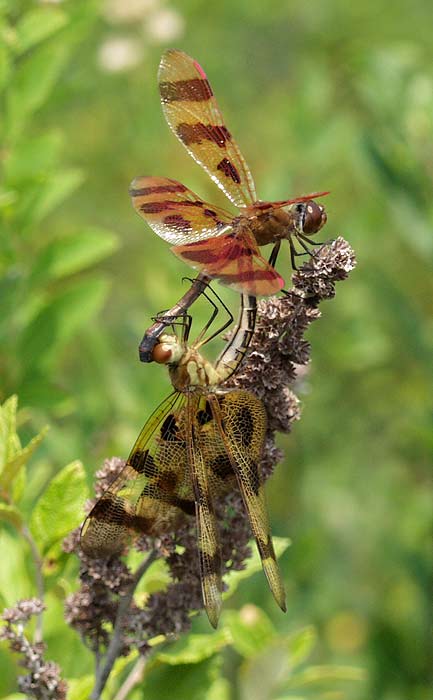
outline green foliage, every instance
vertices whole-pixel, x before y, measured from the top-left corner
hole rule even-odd
[[[34,504],[30,519],[30,526],[35,542],[43,553],[54,544],[59,542],[82,520],[82,504],[87,492],[85,473],[81,462],[74,462],[60,471],[50,482]],[[17,396],[12,396],[0,406],[0,432],[1,436],[0,471],[0,519],[12,525],[21,532],[26,519],[25,513],[20,511],[20,500],[26,485],[26,474],[29,460],[46,435],[48,428],[44,428],[38,435],[33,437],[26,446],[22,447],[17,431]]]
[[[4,522],[8,523],[12,525],[17,529],[21,528],[23,524],[23,520],[20,512],[15,506],[3,503],[0,503],[0,520]]]
[[[168,45],[179,45],[203,62],[227,119],[227,126],[238,139],[255,176],[259,197],[276,199],[307,191],[329,189],[327,237],[342,233],[355,247],[360,265],[311,331],[312,369],[305,383],[304,416],[290,437],[281,440],[286,458],[267,486],[274,530],[294,543],[281,561],[288,590],[288,615],[275,612],[254,558],[245,571],[230,574],[221,629],[211,634],[203,620],[194,620],[194,633],[175,647],[157,645],[143,681],[130,698],[155,697],[203,698],[207,700],[315,698],[426,700],[430,697],[431,541],[432,362],[432,197],[433,85],[432,7],[426,2],[365,3],[264,3],[260,1],[207,3],[170,1],[163,6],[180,14],[185,24],[184,34],[161,41],[151,30],[151,15],[120,24],[107,16],[107,3],[78,0],[59,4],[0,1],[0,133],[2,166],[0,188],[0,484],[1,547],[0,598],[10,607],[18,597],[35,595],[35,570],[23,529],[29,521],[40,551],[47,594],[47,656],[62,664],[73,700],[87,699],[93,680],[92,658],[62,619],[63,597],[76,586],[76,564],[58,548],[65,529],[78,523],[86,495],[83,468],[71,460],[82,459],[91,474],[107,454],[126,454],[144,421],[169,386],[163,369],[139,365],[135,347],[152,314],[172,304],[182,293],[181,276],[190,273],[132,212],[127,193],[128,182],[141,172],[177,178],[215,204],[228,205],[195,163],[189,162],[162,120],[155,81],[159,53]],[[106,41],[120,36],[147,48],[137,64],[122,73],[111,72],[101,58]],[[14,700],[16,664],[6,651],[0,657],[0,693]],[[167,585],[165,570],[154,566],[139,594]],[[134,662],[131,657],[121,665],[109,691],[114,693]],[[198,332],[208,310],[198,305],[193,322]],[[282,250],[279,266],[288,281],[288,253]],[[368,681],[360,684],[354,668],[368,668]],[[26,408],[16,415],[16,393]],[[234,306],[232,295],[223,291],[224,299]]]
[[[339,665],[310,665],[309,660],[318,641],[314,628],[308,627],[287,635],[279,632],[265,613],[254,605],[248,604],[239,611],[232,610],[223,612],[221,628],[212,634],[193,634],[169,647],[167,651],[156,653],[146,668],[145,689],[159,688],[163,694],[177,678],[169,667],[175,666],[185,686],[185,695],[179,697],[189,697],[189,693],[198,693],[202,686],[202,673],[208,674],[211,687],[203,697],[212,698],[217,691],[221,691],[223,699],[232,697],[221,667],[215,655],[223,649],[227,652],[232,646],[240,660],[236,684],[239,689],[239,696],[253,700],[270,700],[319,698],[332,697],[332,690],[348,687],[351,682],[365,681],[365,673],[358,668]],[[192,674],[188,664],[198,666],[196,674]]]
[[[17,396],[12,396],[0,406],[1,453],[0,466],[0,521],[5,527],[1,533],[2,552],[8,564],[0,577],[0,590],[2,602],[11,607],[20,597],[43,596],[47,593],[46,604],[49,629],[51,612],[55,610],[60,595],[62,599],[62,577],[65,571],[65,563],[60,552],[61,541],[82,521],[82,506],[87,494],[86,476],[82,464],[75,462],[67,466],[52,478],[34,504],[30,512],[26,512],[21,499],[28,483],[29,462],[48,430],[43,430],[23,448],[17,430],[17,423],[20,419],[17,409]],[[72,632],[57,624],[62,617],[61,610],[57,613],[54,640],[58,637],[57,650],[65,653],[68,648],[67,636],[72,636]],[[10,663],[5,657],[0,663],[11,671]],[[77,687],[84,687],[84,678]],[[57,575],[56,580],[52,578],[53,570]]]
[[[92,12],[92,3],[77,2],[73,8],[31,7],[19,16],[5,12],[2,21],[5,41],[2,45],[3,91],[4,120],[0,130],[3,158],[3,176],[0,188],[0,336],[1,340],[0,363],[5,380],[0,388],[0,398],[5,398],[12,389],[28,397],[39,395],[52,411],[63,410],[68,381],[65,377],[65,364],[75,360],[71,353],[63,354],[68,343],[94,320],[106,301],[109,290],[109,277],[106,272],[94,270],[95,266],[114,252],[117,246],[117,237],[108,227],[74,222],[65,226],[56,226],[50,218],[85,180],[81,167],[61,164],[65,145],[64,134],[55,122],[47,127],[36,127],[35,119],[58,94],[60,81],[75,48],[88,30]],[[80,346],[81,353],[89,353],[85,343]],[[82,273],[93,268],[93,273],[86,278]]]
[[[365,681],[365,674],[358,668],[335,665],[320,665],[314,666],[309,663],[309,658],[317,641],[317,637],[314,628],[308,627],[291,634],[279,634],[271,621],[263,612],[254,606],[248,604],[238,612],[231,611],[226,617],[236,651],[244,658],[239,671],[240,696],[254,700],[279,699],[283,698],[301,698],[298,691],[304,692],[303,686],[313,686],[312,694],[308,687],[307,692],[309,698],[321,698],[323,693],[330,692],[346,681]]]
[[[212,656],[230,643],[232,638],[228,629],[223,627],[212,634],[191,634],[168,648],[167,651],[157,653],[154,658],[155,662],[159,662],[173,666],[198,663]]]
[[[157,697],[161,700],[172,700],[174,688],[177,697],[192,700],[207,700],[215,696],[214,685],[218,680],[219,662],[214,656],[194,664],[182,664],[156,669],[145,678],[141,691],[144,697]]]
[[[87,700],[89,697],[94,684],[94,676],[90,674],[78,679],[68,679],[68,700]]]
[[[14,74],[14,79],[7,93],[6,100],[6,126],[5,131],[6,139],[12,142],[20,136],[28,121],[37,110],[42,106],[49,96],[68,58],[68,45],[54,41],[46,44],[36,49],[18,65]]]
[[[16,415],[18,403],[17,395],[13,395],[0,406],[0,490],[3,498],[19,500],[25,484],[25,469],[28,461],[43,439],[48,429],[47,426],[40,431],[38,435],[34,436],[25,447],[22,447],[19,437],[16,431]]]
[[[20,351],[23,358],[23,362],[31,375],[30,368],[36,366],[37,369],[52,369],[58,359],[58,355],[71,338],[75,335],[81,326],[91,321],[96,314],[101,308],[108,290],[107,280],[102,277],[77,280],[41,306],[38,312],[29,323],[22,336]],[[52,343],[47,348],[46,339],[51,338]]]
[[[86,497],[86,479],[83,467],[80,462],[74,462],[62,469],[50,482],[36,503],[30,519],[30,529],[41,552],[45,553],[51,546],[59,542],[82,521],[83,496]]]
[[[109,231],[97,228],[88,228],[80,233],[59,239],[51,241],[43,248],[32,271],[34,278],[47,274],[51,279],[58,279],[78,272],[94,264],[113,252],[117,247],[117,238]]]
[[[15,27],[15,35],[13,45],[14,49],[17,54],[23,53],[38,43],[54,34],[62,28],[68,23],[68,17],[61,9],[47,6],[33,9],[28,11],[17,23]]]
[[[268,647],[274,640],[276,636],[276,631],[270,620],[264,613],[254,606],[246,606],[243,610],[242,616],[236,611],[227,612],[224,618],[224,622],[230,632],[234,649],[245,658],[253,657]]]

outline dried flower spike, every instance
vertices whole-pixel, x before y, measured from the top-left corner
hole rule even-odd
[[[36,598],[20,600],[13,608],[5,609],[1,618],[7,623],[0,630],[0,639],[8,641],[11,650],[22,655],[19,664],[29,672],[18,678],[19,690],[29,698],[35,698],[39,700],[66,700],[67,684],[61,679],[59,666],[51,661],[45,661],[43,657],[46,648],[45,644],[41,642],[33,644],[29,642],[24,633],[24,628],[33,616],[40,614],[45,608],[42,602]]]

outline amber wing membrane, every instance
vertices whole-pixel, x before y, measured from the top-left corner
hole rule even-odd
[[[221,430],[221,436],[226,448],[226,453],[236,476],[259,552],[268,582],[276,601],[282,610],[286,610],[284,586],[274,550],[270,528],[264,489],[259,467],[266,429],[266,415],[262,402],[256,397],[248,392],[240,390],[231,392],[221,397],[209,396],[213,415]]]
[[[259,201],[254,204],[253,207],[247,210],[247,215],[256,215],[268,210],[283,208],[296,203],[304,203],[314,199],[328,195],[330,191],[320,191],[285,200],[269,201]]]
[[[182,514],[195,515],[195,506],[187,460],[185,414],[186,396],[175,391],[162,403],[146,423],[135,444],[124,468],[96,504],[88,516],[82,528],[81,542],[84,552],[90,556],[105,557],[120,553],[132,538],[138,534],[159,534],[172,530]]]
[[[129,190],[135,210],[151,227],[160,237],[174,245],[187,244],[204,239],[218,237],[228,230],[234,218],[227,212],[204,201],[188,188],[177,181],[162,177],[142,176],[134,179]]]
[[[253,236],[246,224],[242,230],[239,226],[235,233],[224,234],[215,240],[210,239],[186,245],[172,247],[172,252],[191,266],[217,279],[223,284],[239,292],[255,296],[276,294],[284,286],[284,280],[268,262],[261,255]]]
[[[188,408],[189,417],[188,422],[188,457],[196,505],[197,537],[203,600],[208,618],[213,627],[217,627],[222,602],[221,598],[222,588],[222,563],[217,521],[214,510],[214,499],[227,485],[221,477],[221,470],[227,462],[224,445],[221,440],[217,426],[213,420],[209,404],[205,396],[197,394],[189,399]],[[229,463],[230,476],[234,476]]]
[[[165,117],[171,129],[190,154],[202,167],[237,207],[247,206],[256,201],[255,185],[248,166],[237,145],[224,123],[223,118],[204,70],[193,58],[180,50],[167,50],[162,57],[159,68],[158,79],[162,105]]]

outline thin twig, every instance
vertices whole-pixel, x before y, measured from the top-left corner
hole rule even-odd
[[[153,550],[149,555],[136,570],[133,580],[127,592],[120,600],[114,625],[112,638],[108,647],[104,662],[100,667],[96,676],[95,685],[91,695],[91,700],[99,700],[115,662],[119,655],[123,644],[123,623],[130,606],[134,592],[142,576],[159,554]]]
[[[43,565],[43,561],[35,541],[30,531],[26,525],[22,523],[21,528],[21,533],[22,535],[29,545],[33,560],[35,571],[35,579],[38,598],[44,603],[45,589],[42,571]],[[34,636],[34,642],[37,643],[42,642],[43,630],[42,626],[43,622],[42,612],[37,614],[36,621],[36,626]]]
[[[140,656],[137,660],[126,679],[119,689],[114,698],[114,700],[127,700],[129,694],[137,684],[143,680],[144,672],[147,661],[146,657]]]
[[[97,677],[99,673],[101,666],[103,655],[101,654],[100,647],[95,651],[95,677]]]

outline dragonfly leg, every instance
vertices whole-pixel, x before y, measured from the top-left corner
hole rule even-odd
[[[320,246],[324,244],[324,242],[322,241],[316,241],[312,239],[304,234],[299,234],[299,238],[307,242],[311,245],[316,246]]]
[[[190,287],[187,291],[175,305],[168,310],[164,317],[158,318],[145,332],[139,346],[139,353],[140,361],[148,363],[153,361],[153,350],[159,338],[166,330],[173,320],[185,313],[200,296],[209,283],[210,279],[207,275],[200,273],[192,282]]]
[[[274,245],[272,249],[271,254],[268,261],[270,265],[274,267],[277,259],[281,244],[281,241],[277,241]]]
[[[233,316],[230,310],[220,297],[210,285],[208,285],[207,290],[203,291],[203,295],[213,307],[213,311],[209,320],[198,336],[194,344],[198,348],[209,342],[217,336],[221,334],[224,330],[230,326],[233,321]],[[204,337],[209,328],[219,311],[218,305],[209,296],[208,292],[212,293],[217,301],[227,314],[228,319],[225,323],[209,336],[205,339]]]

